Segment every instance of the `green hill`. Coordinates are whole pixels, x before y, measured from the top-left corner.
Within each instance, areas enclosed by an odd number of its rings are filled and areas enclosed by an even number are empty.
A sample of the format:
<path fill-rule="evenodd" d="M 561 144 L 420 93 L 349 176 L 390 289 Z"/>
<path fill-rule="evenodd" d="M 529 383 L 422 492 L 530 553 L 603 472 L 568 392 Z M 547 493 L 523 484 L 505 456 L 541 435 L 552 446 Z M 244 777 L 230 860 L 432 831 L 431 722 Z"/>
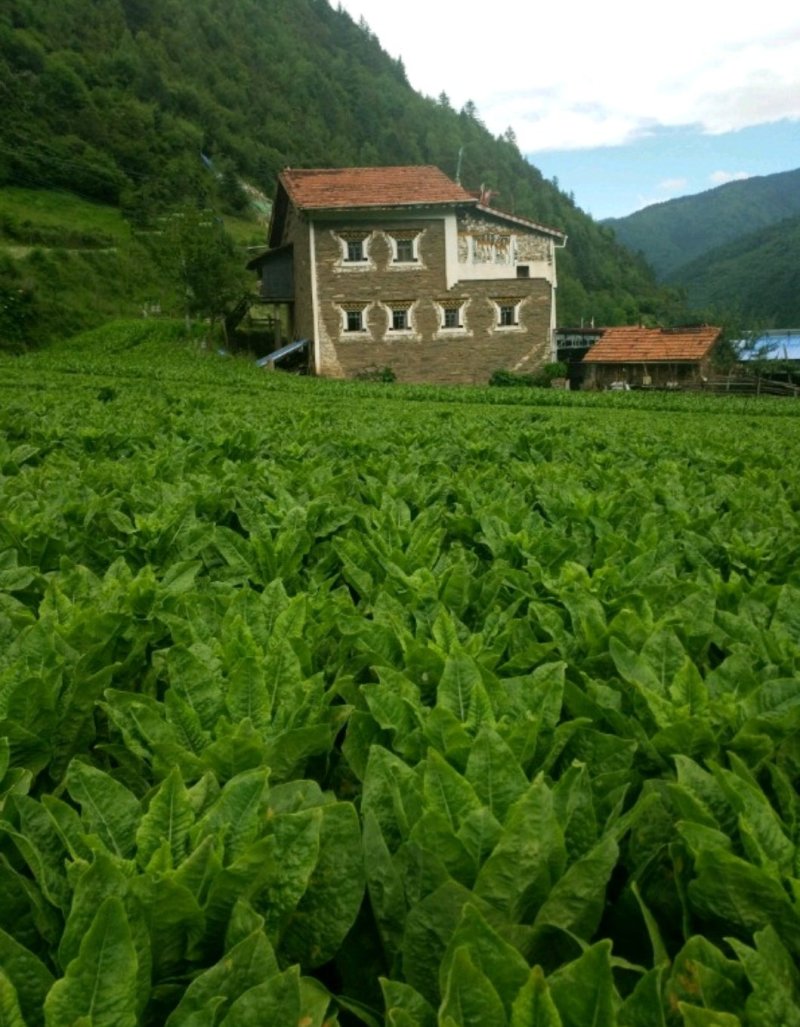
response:
<path fill-rule="evenodd" d="M 747 321 L 766 327 L 791 327 L 800 324 L 800 217 L 794 217 L 741 237 L 736 241 L 709 251 L 702 256 L 672 272 L 667 278 L 670 283 L 685 290 L 690 307 L 697 311 L 725 312 L 734 307 L 739 315 Z"/>
<path fill-rule="evenodd" d="M 792 171 L 733 182 L 699 194 L 679 198 L 647 207 L 624 218 L 604 220 L 603 225 L 613 230 L 617 239 L 634 252 L 641 253 L 660 278 L 668 280 L 677 269 L 721 246 L 788 218 L 800 215 L 800 169 Z"/>
<path fill-rule="evenodd" d="M 0 79 L 3 91 L 3 117 L 0 121 L 0 186 L 66 191 L 119 210 L 133 226 L 148 228 L 159 214 L 188 200 L 245 216 L 249 204 L 241 182 L 250 183 L 270 196 L 282 167 L 434 163 L 453 176 L 461 153 L 461 178 L 467 188 L 489 187 L 499 195 L 498 205 L 566 232 L 570 243 L 559 259 L 559 316 L 564 323 L 590 317 L 603 324 L 668 318 L 675 298 L 657 287 L 650 271 L 521 156 L 511 131 L 497 138 L 487 131 L 472 103 L 454 111 L 445 95 L 435 99 L 418 95 L 409 85 L 401 62 L 388 56 L 368 28 L 321 0 L 154 0 L 7 0 L 0 18 Z M 5 245 L 44 245 L 33 238 L 46 227 L 33 219 L 28 238 L 0 224 Z M 57 299 L 35 269 L 14 265 L 22 278 Z M 96 275 L 93 290 L 112 289 L 118 274 L 112 267 L 107 276 Z M 7 260 L 0 265 L 0 282 L 17 286 Z M 116 293 L 123 306 L 135 297 Z"/>

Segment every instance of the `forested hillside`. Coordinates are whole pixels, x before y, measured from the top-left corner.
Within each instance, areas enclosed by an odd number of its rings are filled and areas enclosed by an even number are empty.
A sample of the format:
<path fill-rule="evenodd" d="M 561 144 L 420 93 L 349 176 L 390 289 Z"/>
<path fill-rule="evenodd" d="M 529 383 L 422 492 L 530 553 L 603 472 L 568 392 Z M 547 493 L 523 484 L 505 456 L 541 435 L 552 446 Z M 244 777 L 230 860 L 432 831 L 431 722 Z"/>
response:
<path fill-rule="evenodd" d="M 271 193 L 281 167 L 433 163 L 452 176 L 462 152 L 462 182 L 470 189 L 484 184 L 497 192 L 497 205 L 567 232 L 570 244 L 559 258 L 559 317 L 563 324 L 593 317 L 601 324 L 675 317 L 672 294 L 656 287 L 649 270 L 524 160 L 510 130 L 498 139 L 485 129 L 473 104 L 456 112 L 444 94 L 433 100 L 411 90 L 401 62 L 388 56 L 368 29 L 321 0 L 7 0 L 0 15 L 0 82 L 3 116 L 0 126 L 0 185 L 69 190 L 91 199 L 117 205 L 135 225 L 147 226 L 155 216 L 184 202 L 212 199 L 230 211 L 246 207 L 240 179 Z"/>
<path fill-rule="evenodd" d="M 800 215 L 800 169 L 792 171 L 732 182 L 699 194 L 679 198 L 647 207 L 624 218 L 607 220 L 602 223 L 613 230 L 618 240 L 635 252 L 641 252 L 658 275 L 663 278 L 675 277 L 676 270 L 710 251 L 788 218 Z"/>
<path fill-rule="evenodd" d="M 670 274 L 667 280 L 685 290 L 690 307 L 695 310 L 728 311 L 733 307 L 744 321 L 762 327 L 795 327 L 800 325 L 800 217 L 794 217 L 742 237 L 733 242 L 715 249 Z"/>

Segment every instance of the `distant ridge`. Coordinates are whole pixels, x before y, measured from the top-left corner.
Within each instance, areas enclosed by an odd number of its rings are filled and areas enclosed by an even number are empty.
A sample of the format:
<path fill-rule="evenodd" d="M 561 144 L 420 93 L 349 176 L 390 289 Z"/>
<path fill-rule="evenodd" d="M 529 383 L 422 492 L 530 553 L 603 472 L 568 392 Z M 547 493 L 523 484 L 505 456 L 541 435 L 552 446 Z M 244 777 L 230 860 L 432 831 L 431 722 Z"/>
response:
<path fill-rule="evenodd" d="M 642 254 L 661 280 L 675 281 L 677 270 L 718 247 L 789 218 L 800 215 L 800 169 L 732 182 L 695 195 L 677 198 L 647 207 L 623 218 L 606 219 L 601 223 L 613 229 L 617 239 L 631 250 Z"/>

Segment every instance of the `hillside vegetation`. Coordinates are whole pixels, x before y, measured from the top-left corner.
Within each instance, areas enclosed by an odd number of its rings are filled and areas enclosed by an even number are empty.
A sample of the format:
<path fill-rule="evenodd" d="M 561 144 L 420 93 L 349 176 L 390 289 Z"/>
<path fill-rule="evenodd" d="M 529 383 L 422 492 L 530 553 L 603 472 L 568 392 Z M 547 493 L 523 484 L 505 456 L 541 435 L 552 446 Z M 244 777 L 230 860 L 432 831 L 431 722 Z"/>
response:
<path fill-rule="evenodd" d="M 676 279 L 678 269 L 714 249 L 793 216 L 800 216 L 800 169 L 792 171 L 728 183 L 711 190 L 649 206 L 624 218 L 604 220 L 603 224 L 612 229 L 618 240 L 635 252 L 641 252 L 659 277 Z"/>
<path fill-rule="evenodd" d="M 729 310 L 733 304 L 743 321 L 767 327 L 792 327 L 800 325 L 800 217 L 794 217 L 741 237 L 730 243 L 712 250 L 667 276 L 668 281 L 685 290 L 691 309 L 716 312 Z"/>
<path fill-rule="evenodd" d="M 469 188 L 490 187 L 498 194 L 498 205 L 568 233 L 570 243 L 559 259 L 560 319 L 567 322 L 593 317 L 601 324 L 669 318 L 675 302 L 670 293 L 655 286 L 651 272 L 522 158 L 511 130 L 498 139 L 485 129 L 472 103 L 456 112 L 444 94 L 433 100 L 411 90 L 400 61 L 387 56 L 370 30 L 324 0 L 73 0 L 56 3 L 9 0 L 0 16 L 0 69 L 4 114 L 0 128 L 0 186 L 66 190 L 119 209 L 133 225 L 146 228 L 160 214 L 190 199 L 235 213 L 248 209 L 242 179 L 271 195 L 282 167 L 434 163 L 453 176 L 461 153 L 462 182 Z"/>

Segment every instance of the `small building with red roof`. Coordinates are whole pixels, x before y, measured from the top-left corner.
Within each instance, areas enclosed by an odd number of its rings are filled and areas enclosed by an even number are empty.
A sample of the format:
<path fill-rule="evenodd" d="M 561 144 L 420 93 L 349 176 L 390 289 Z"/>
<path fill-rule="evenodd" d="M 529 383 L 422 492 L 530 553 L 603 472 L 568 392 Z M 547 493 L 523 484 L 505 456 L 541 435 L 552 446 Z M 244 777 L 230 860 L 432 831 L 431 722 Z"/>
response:
<path fill-rule="evenodd" d="M 472 194 L 433 165 L 327 169 L 287 169 L 280 175 L 268 236 L 270 250 L 249 263 L 261 276 L 261 302 L 283 305 L 293 336 L 310 340 L 312 370 L 319 375 L 347 378 L 387 367 L 404 381 L 483 384 L 499 369 L 530 373 L 554 358 L 553 339 L 556 311 L 556 250 L 567 243 L 564 233 L 488 205 L 487 193 Z"/>
<path fill-rule="evenodd" d="M 584 387 L 591 388 L 629 387 L 682 388 L 709 378 L 712 353 L 721 336 L 721 328 L 706 325 L 677 328 L 647 328 L 639 326 L 625 326 L 604 328 L 600 337 L 581 359 L 585 370 Z"/>

